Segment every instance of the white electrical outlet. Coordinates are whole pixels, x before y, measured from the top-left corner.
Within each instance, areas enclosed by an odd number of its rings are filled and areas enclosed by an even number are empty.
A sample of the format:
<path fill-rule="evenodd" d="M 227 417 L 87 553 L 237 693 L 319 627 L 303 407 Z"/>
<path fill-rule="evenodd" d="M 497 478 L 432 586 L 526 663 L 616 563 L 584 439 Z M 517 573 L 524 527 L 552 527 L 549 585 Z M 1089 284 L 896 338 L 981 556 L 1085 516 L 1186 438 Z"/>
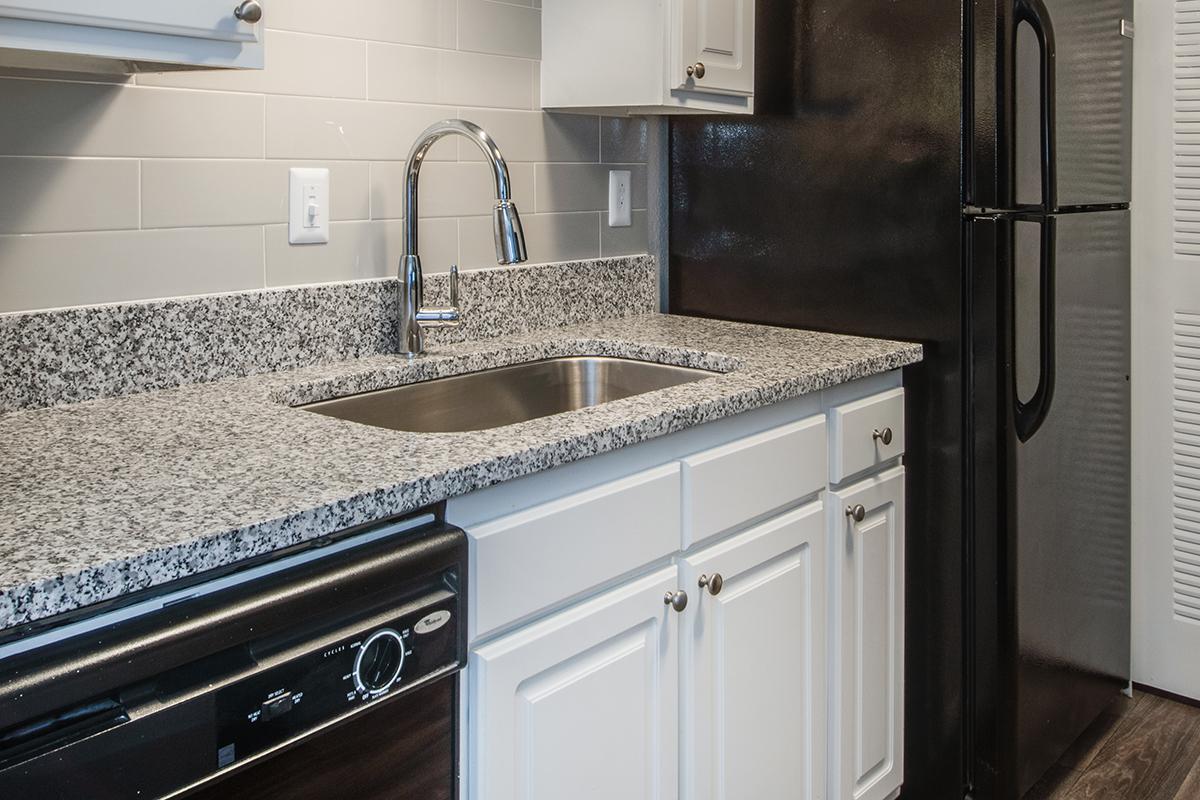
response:
<path fill-rule="evenodd" d="M 609 175 L 609 227 L 626 227 L 631 226 L 631 170 L 610 170 Z"/>
<path fill-rule="evenodd" d="M 297 244 L 325 243 L 329 241 L 330 204 L 329 199 L 330 178 L 328 168 L 291 168 L 289 174 L 289 243 Z"/>

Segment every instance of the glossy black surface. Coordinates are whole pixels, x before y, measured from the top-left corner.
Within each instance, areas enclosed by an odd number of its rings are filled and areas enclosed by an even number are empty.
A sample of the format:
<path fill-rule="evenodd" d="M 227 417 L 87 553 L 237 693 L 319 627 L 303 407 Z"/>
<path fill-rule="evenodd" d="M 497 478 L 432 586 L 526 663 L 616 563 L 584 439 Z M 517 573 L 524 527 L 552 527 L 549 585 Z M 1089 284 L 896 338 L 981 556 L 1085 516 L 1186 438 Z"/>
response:
<path fill-rule="evenodd" d="M 865 3 L 848 0 L 759 0 L 756 112 L 754 118 L 681 118 L 671 122 L 670 310 L 684 313 L 922 341 L 927 360 L 905 371 L 908 438 L 905 797 L 923 800 L 964 797 L 1015 799 L 1117 691 L 1128 665 L 1128 509 L 1118 501 L 1127 494 L 1128 406 L 1121 381 L 1127 368 L 1127 306 L 1121 307 L 1120 263 L 1127 265 L 1128 221 L 1112 215 L 1113 204 L 1128 198 L 1128 41 L 1118 36 L 1119 16 L 1132 14 L 1128 0 L 986 0 Z M 977 218 L 977 207 L 1019 211 L 1061 237 L 1051 262 L 1022 264 L 1012 217 Z M 1027 65 L 1034 93 L 1017 98 L 1017 20 L 1041 17 L 1052 63 Z M 1017 167 L 1029 163 L 1039 188 L 1026 208 L 1017 205 Z M 1090 438 L 1065 417 L 1087 413 L 1089 395 L 1105 410 Z M 1033 131 L 1034 154 L 1018 154 L 1018 112 Z M 1015 304 L 1025 268 L 1040 288 L 1032 303 Z M 1035 386 L 1016 403 L 1018 370 L 1031 373 Z M 1092 203 L 1094 221 L 1068 220 L 1069 215 Z M 1082 353 L 1076 345 L 1104 340 L 1103 352 Z M 1091 227 L 1090 247 L 1073 232 Z M 1097 571 L 1105 577 L 1102 591 L 1088 580 Z M 1019 338 L 1033 347 L 1018 360 Z M 1060 460 L 1074 451 L 1071 470 Z M 1077 242 L 1064 252 L 1063 235 Z"/>
<path fill-rule="evenodd" d="M 803 2 L 759 2 L 756 114 L 753 118 L 678 118 L 671 123 L 670 309 L 674 312 L 916 340 L 926 344 L 926 361 L 906 373 L 908 441 L 922 445 L 909 450 L 907 632 L 909 642 L 906 664 L 906 796 L 932 799 L 962 796 L 963 638 L 962 584 L 964 440 L 960 207 L 961 24 L 958 4 L 929 0 L 889 3 L 834 0 Z"/>

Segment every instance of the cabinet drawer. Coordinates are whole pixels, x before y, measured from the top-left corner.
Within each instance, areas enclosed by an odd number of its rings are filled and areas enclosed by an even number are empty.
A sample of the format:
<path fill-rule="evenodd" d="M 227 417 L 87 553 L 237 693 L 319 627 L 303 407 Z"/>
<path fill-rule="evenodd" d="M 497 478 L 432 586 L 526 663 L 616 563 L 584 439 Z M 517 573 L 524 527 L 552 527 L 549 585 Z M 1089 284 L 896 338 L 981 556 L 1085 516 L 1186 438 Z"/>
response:
<path fill-rule="evenodd" d="M 901 387 L 854 402 L 835 407 L 830 410 L 830 482 L 837 483 L 848 477 L 885 463 L 904 453 L 904 392 Z M 891 444 L 885 444 L 889 429 Z"/>
<path fill-rule="evenodd" d="M 819 416 L 786 425 L 722 446 L 687 457 L 682 463 L 683 497 L 683 548 L 820 491 L 826 484 L 826 438 L 824 418 Z"/>
<path fill-rule="evenodd" d="M 680 545 L 680 467 L 673 462 L 468 529 L 470 544 L 469 638 L 473 639 L 677 551 Z"/>

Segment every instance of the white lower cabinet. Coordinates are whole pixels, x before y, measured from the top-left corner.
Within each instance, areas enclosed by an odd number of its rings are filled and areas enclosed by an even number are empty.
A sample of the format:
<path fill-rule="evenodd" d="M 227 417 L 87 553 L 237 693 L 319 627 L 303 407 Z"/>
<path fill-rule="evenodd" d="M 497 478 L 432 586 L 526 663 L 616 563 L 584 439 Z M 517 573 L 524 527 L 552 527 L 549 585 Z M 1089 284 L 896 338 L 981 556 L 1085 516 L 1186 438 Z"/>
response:
<path fill-rule="evenodd" d="M 663 602 L 666 593 L 678 589 L 677 570 L 672 566 L 608 592 L 474 651 L 470 657 L 470 796 L 479 800 L 674 800 L 678 795 L 678 614 Z"/>
<path fill-rule="evenodd" d="M 737 800 L 741 798 L 771 798 L 775 800 L 813 800 L 824 796 L 825 674 L 824 630 L 825 522 L 822 504 L 817 502 L 776 518 L 681 561 L 681 579 L 692 600 L 682 617 L 681 796 L 687 800 Z"/>
<path fill-rule="evenodd" d="M 904 540 L 903 395 L 895 372 L 781 404 L 491 489 L 449 504 L 447 518 L 471 536 L 471 628 L 463 748 L 464 797 L 473 800 L 885 800 L 899 792 L 903 775 Z M 827 434 L 826 414 L 841 415 Z M 865 476 L 843 487 L 844 475 Z"/>
<path fill-rule="evenodd" d="M 904 469 L 899 466 L 828 495 L 831 553 L 829 675 L 831 690 L 829 738 L 831 800 L 884 800 L 900 789 L 903 773 L 904 509 Z"/>

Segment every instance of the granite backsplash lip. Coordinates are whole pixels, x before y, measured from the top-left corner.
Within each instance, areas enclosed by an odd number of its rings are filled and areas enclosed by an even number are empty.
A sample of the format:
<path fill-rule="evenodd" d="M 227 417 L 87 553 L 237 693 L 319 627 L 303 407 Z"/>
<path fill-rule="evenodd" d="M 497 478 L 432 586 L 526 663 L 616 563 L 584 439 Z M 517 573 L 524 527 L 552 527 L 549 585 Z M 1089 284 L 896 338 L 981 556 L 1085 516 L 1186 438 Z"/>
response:
<path fill-rule="evenodd" d="M 34 312 L 0 314 L 0 413 L 90 400 L 396 352 L 397 280 L 391 278 L 258 290 L 163 300 L 131 302 Z M 463 317 L 461 326 L 429 330 L 428 339 L 433 346 L 657 311 L 658 272 L 652 255 L 636 255 L 598 259 L 462 271 L 460 279 Z M 425 276 L 426 299 L 434 305 L 448 302 L 448 275 L 439 273 Z"/>
<path fill-rule="evenodd" d="M 438 346 L 413 362 L 382 355 L 56 407 L 0 414 L 0 616 L 2 630 L 282 548 L 344 528 L 391 516 L 474 490 L 921 360 L 920 345 L 657 314 L 644 315 Z M 379 429 L 292 409 L 289 405 L 339 394 L 558 355 L 613 355 L 728 371 L 709 378 L 589 408 L 496 429 L 466 433 L 420 434 Z"/>

